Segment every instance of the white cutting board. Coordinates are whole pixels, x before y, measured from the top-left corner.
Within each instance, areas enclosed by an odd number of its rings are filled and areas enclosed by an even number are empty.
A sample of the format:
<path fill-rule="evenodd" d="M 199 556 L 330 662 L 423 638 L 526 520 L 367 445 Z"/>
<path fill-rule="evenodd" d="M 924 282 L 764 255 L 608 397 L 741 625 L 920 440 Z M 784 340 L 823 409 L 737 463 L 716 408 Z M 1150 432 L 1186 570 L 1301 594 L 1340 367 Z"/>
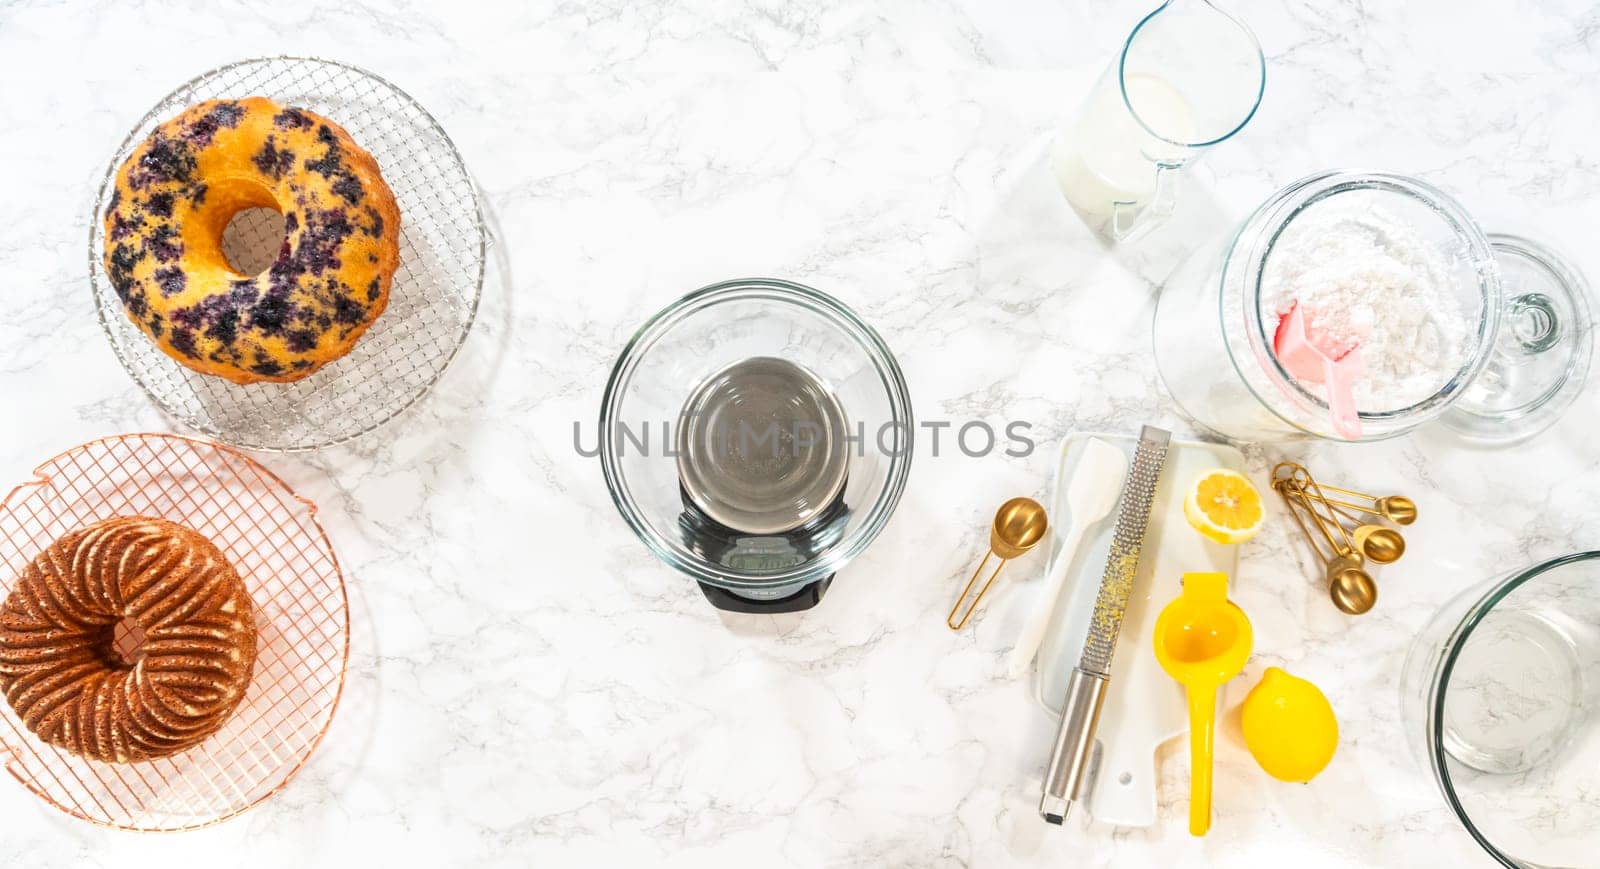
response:
<path fill-rule="evenodd" d="M 1152 648 L 1153 625 L 1161 609 L 1179 594 L 1183 572 L 1214 571 L 1236 576 L 1238 547 L 1215 544 L 1189 526 L 1183 512 L 1183 495 L 1200 472 L 1219 466 L 1243 471 L 1243 455 L 1235 448 L 1220 444 L 1173 440 L 1158 484 L 1135 584 L 1116 647 L 1110 684 L 1096 733 L 1097 749 L 1086 784 L 1086 808 L 1096 821 L 1120 826 L 1143 827 L 1154 825 L 1157 815 L 1156 750 L 1161 743 L 1188 731 L 1187 708 L 1182 688 L 1161 670 Z M 1069 674 L 1078 665 L 1110 546 L 1117 509 L 1089 528 L 1071 564 L 1057 606 L 1036 657 L 1036 699 L 1059 716 Z M 1085 440 L 1094 436 L 1120 449 L 1131 462 L 1137 437 L 1074 432 L 1063 441 L 1049 519 L 1053 528 L 1064 528 L 1069 519 L 1065 497 Z M 1061 556 L 1058 537 L 1051 537 L 1050 571 Z"/>

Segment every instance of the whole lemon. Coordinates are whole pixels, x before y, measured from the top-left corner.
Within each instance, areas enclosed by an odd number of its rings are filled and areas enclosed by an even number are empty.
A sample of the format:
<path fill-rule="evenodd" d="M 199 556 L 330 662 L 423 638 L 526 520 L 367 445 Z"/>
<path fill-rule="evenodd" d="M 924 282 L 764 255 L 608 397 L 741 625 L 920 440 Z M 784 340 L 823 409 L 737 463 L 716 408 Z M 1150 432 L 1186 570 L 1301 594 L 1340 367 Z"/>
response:
<path fill-rule="evenodd" d="M 1338 725 L 1329 701 L 1315 685 L 1275 667 L 1269 667 L 1258 684 L 1249 692 L 1242 706 L 1242 729 L 1248 749 L 1262 769 L 1275 778 L 1291 782 L 1308 782 L 1322 771 L 1334 756 L 1338 741 Z"/>

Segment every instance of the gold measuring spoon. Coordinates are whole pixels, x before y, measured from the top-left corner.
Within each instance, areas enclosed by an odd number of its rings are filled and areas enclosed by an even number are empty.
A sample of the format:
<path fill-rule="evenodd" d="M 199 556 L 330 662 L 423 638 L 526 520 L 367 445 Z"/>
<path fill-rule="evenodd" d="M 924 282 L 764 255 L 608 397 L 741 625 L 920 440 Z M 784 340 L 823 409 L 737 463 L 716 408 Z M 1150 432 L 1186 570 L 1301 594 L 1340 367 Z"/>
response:
<path fill-rule="evenodd" d="M 1007 561 L 1026 553 L 1042 540 L 1048 528 L 1048 521 L 1044 507 L 1031 498 L 1019 497 L 1006 501 L 996 513 L 991 530 L 991 546 L 954 605 L 947 619 L 947 628 L 960 631 L 970 619 Z M 958 621 L 956 616 L 991 556 L 998 556 L 999 563 Z"/>
<path fill-rule="evenodd" d="M 1368 612 L 1375 603 L 1377 595 L 1376 583 L 1363 568 L 1363 557 L 1358 549 L 1341 545 L 1323 525 L 1326 518 L 1316 511 L 1307 492 L 1292 485 L 1279 485 L 1278 489 L 1295 521 L 1307 538 L 1319 560 L 1324 561 L 1330 599 L 1339 610 L 1353 616 Z M 1312 522 L 1330 547 L 1331 555 L 1325 555 L 1315 536 L 1301 514 L 1302 510 L 1310 514 Z M 1341 537 L 1345 533 L 1340 526 Z"/>
<path fill-rule="evenodd" d="M 1415 522 L 1417 517 L 1417 508 L 1413 500 L 1405 496 L 1395 495 L 1372 499 L 1374 503 L 1372 508 L 1330 499 L 1329 503 L 1379 516 L 1398 525 L 1409 525 Z"/>
<path fill-rule="evenodd" d="M 1377 497 L 1333 486 L 1317 483 L 1321 488 L 1373 502 L 1371 507 L 1328 499 L 1330 503 L 1381 516 L 1385 519 L 1399 525 L 1410 525 L 1416 521 L 1418 513 L 1417 506 L 1413 500 L 1403 495 L 1396 495 Z"/>
<path fill-rule="evenodd" d="M 1368 522 L 1343 507 L 1335 506 L 1341 502 L 1330 501 L 1325 495 L 1319 499 L 1335 514 L 1351 522 L 1354 527 L 1349 530 L 1349 536 L 1353 547 L 1363 555 L 1365 560 L 1378 564 L 1391 564 L 1400 559 L 1406 551 L 1406 543 L 1402 534 L 1394 529 Z"/>
<path fill-rule="evenodd" d="M 1373 524 L 1362 524 L 1355 528 L 1353 535 L 1354 544 L 1367 560 L 1377 564 L 1389 564 L 1398 560 L 1404 555 L 1406 546 L 1404 538 L 1399 532 L 1387 527 Z"/>
<path fill-rule="evenodd" d="M 1318 489 L 1331 491 L 1371 502 L 1369 506 L 1322 498 L 1329 503 L 1380 516 L 1399 525 L 1409 525 L 1415 522 L 1418 514 L 1417 506 L 1413 500 L 1403 495 L 1377 497 L 1345 488 L 1329 485 L 1312 480 L 1308 471 L 1302 466 L 1293 462 L 1285 461 L 1277 464 L 1273 470 L 1273 486 L 1288 485 L 1304 490 L 1314 485 Z"/>
<path fill-rule="evenodd" d="M 1338 609 L 1350 615 L 1358 615 L 1369 611 L 1375 604 L 1377 596 L 1376 582 L 1362 567 L 1362 562 L 1353 555 L 1340 555 L 1328 563 L 1326 572 L 1331 600 Z"/>
<path fill-rule="evenodd" d="M 1374 499 L 1378 513 L 1386 519 L 1400 525 L 1409 525 L 1416 521 L 1418 511 L 1415 502 L 1410 498 L 1399 495 L 1394 495 Z"/>
<path fill-rule="evenodd" d="M 1336 507 L 1330 507 L 1353 522 L 1356 526 L 1351 532 L 1353 545 L 1367 560 L 1377 564 L 1391 564 L 1400 559 L 1406 551 L 1406 543 L 1403 535 L 1396 530 L 1385 526 L 1365 522 L 1343 509 Z"/>

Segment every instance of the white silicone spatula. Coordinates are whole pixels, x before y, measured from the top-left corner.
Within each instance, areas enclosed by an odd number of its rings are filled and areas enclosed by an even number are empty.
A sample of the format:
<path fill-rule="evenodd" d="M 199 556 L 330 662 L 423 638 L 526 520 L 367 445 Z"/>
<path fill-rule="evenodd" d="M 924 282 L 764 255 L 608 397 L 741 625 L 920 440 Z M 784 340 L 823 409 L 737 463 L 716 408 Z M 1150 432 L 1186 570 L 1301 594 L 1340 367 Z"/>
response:
<path fill-rule="evenodd" d="M 1012 678 L 1024 674 L 1032 661 L 1050 622 L 1070 565 L 1087 529 L 1105 517 L 1116 505 L 1126 472 L 1128 459 L 1122 450 L 1098 438 L 1091 438 L 1085 442 L 1083 455 L 1079 459 L 1067 491 L 1068 525 L 1063 535 L 1061 549 L 1040 591 L 1032 613 L 1025 625 L 1009 658 L 1008 669 Z"/>

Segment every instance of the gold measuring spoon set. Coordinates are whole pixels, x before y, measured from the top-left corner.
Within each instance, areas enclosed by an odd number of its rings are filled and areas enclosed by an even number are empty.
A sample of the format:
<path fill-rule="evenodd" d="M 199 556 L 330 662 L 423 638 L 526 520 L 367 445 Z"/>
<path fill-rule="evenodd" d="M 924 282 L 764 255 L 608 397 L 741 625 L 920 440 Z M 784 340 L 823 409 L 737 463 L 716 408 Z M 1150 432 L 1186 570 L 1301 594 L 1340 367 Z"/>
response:
<path fill-rule="evenodd" d="M 1396 528 L 1378 523 L 1379 519 L 1398 525 L 1409 525 L 1416 520 L 1417 508 L 1411 499 L 1398 495 L 1379 497 L 1317 482 L 1303 466 L 1292 462 L 1281 462 L 1273 468 L 1272 484 L 1324 567 L 1331 600 L 1343 612 L 1357 616 L 1370 610 L 1377 600 L 1377 585 L 1366 569 L 1367 562 L 1380 565 L 1393 563 L 1403 556 L 1406 546 L 1404 537 Z"/>

